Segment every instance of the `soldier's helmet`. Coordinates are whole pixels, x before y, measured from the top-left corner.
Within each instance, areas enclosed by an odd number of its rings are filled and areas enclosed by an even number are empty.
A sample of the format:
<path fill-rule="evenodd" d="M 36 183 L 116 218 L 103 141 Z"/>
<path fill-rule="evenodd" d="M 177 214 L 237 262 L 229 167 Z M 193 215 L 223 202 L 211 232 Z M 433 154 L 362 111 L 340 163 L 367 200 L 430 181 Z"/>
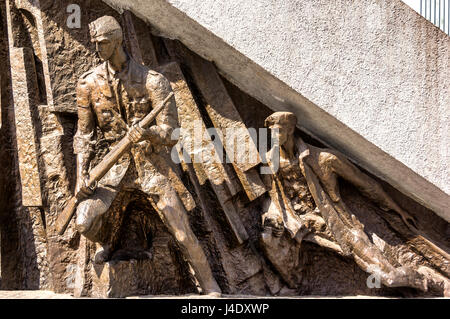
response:
<path fill-rule="evenodd" d="M 106 39 L 113 40 L 118 40 L 123 41 L 123 32 L 121 26 L 115 18 L 111 16 L 104 16 L 94 21 L 89 24 L 90 33 L 92 42 L 101 41 Z"/>

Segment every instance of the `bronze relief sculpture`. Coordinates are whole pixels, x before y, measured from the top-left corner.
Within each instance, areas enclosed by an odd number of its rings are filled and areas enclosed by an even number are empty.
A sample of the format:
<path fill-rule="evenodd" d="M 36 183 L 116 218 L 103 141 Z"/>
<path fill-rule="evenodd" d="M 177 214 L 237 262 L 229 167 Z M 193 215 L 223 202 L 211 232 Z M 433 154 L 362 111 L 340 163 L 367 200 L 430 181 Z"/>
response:
<path fill-rule="evenodd" d="M 107 262 L 111 254 L 111 247 L 102 241 L 100 234 L 104 215 L 107 211 L 120 190 L 139 190 L 147 194 L 165 225 L 176 240 L 186 260 L 191 264 L 204 294 L 219 295 L 221 291 L 214 278 L 205 255 L 196 237 L 190 227 L 185 206 L 167 176 L 167 162 L 168 148 L 176 144 L 171 138 L 172 130 L 178 125 L 175 99 L 168 96 L 172 91 L 170 84 L 163 75 L 137 63 L 127 53 L 123 46 L 123 33 L 120 25 L 113 17 L 105 16 L 91 23 L 90 27 L 92 40 L 103 63 L 82 76 L 77 86 L 78 129 L 74 139 L 74 152 L 77 156 L 77 181 L 75 193 L 82 199 L 77 208 L 76 217 L 76 229 L 87 238 L 101 245 L 95 256 L 95 263 Z M 125 153 L 100 181 L 95 189 L 88 187 L 89 170 L 93 152 L 93 146 L 97 141 L 97 127 L 103 136 L 103 142 L 108 143 L 110 150 L 127 134 L 134 143 L 130 153 Z M 146 130 L 137 125 L 150 111 L 169 97 L 169 101 L 166 106 L 156 118 L 155 124 Z"/>
<path fill-rule="evenodd" d="M 8 205 L 3 211 L 2 227 L 0 289 L 19 287 L 53 290 L 79 296 L 107 298 L 146 295 L 178 295 L 194 293 L 260 296 L 315 295 L 340 296 L 450 296 L 450 277 L 448 223 L 419 203 L 360 168 L 338 151 L 318 146 L 321 142 L 300 133 L 298 118 L 291 112 L 276 112 L 244 92 L 208 61 L 179 41 L 156 34 L 155 27 L 126 10 L 118 12 L 99 1 L 88 2 L 82 21 L 94 21 L 76 30 L 66 27 L 63 12 L 68 1 L 48 2 L 34 20 L 20 7 L 29 1 L 13 1 L 8 20 L 13 27 L 9 43 L 18 47 L 0 51 L 10 62 L 15 85 L 1 92 L 4 96 L 14 92 L 14 107 L 3 107 L 5 118 L 15 119 L 16 130 L 0 132 L 4 141 L 17 137 L 18 158 L 11 157 L 10 165 L 18 163 L 32 171 L 33 183 L 27 182 L 27 174 L 17 170 L 18 181 L 9 173 L 2 174 L 6 185 L 15 185 L 0 200 Z M 261 148 L 256 162 L 246 163 L 230 145 L 235 145 L 250 155 L 266 138 L 264 129 L 258 133 L 251 128 L 262 128 L 264 123 L 276 136 L 273 147 L 265 157 Z M 49 86 L 39 78 L 47 68 L 41 69 L 37 58 L 49 65 Z M 171 138 L 177 128 L 181 128 L 178 141 Z M 228 146 L 227 141 L 238 131 L 236 140 Z M 47 91 L 48 97 L 31 97 Z M 265 158 L 270 165 L 260 170 Z M 48 55 L 40 47 L 45 42 Z"/>
<path fill-rule="evenodd" d="M 406 265 L 397 266 L 385 257 L 382 250 L 368 237 L 363 225 L 342 200 L 339 189 L 338 177 L 344 179 L 356 186 L 359 191 L 385 211 L 392 211 L 398 214 L 409 228 L 416 230 L 415 220 L 391 198 L 376 181 L 362 172 L 339 152 L 329 149 L 320 148 L 307 144 L 300 138 L 295 138 L 294 134 L 297 118 L 292 112 L 275 112 L 264 121 L 266 126 L 275 130 L 278 141 L 266 155 L 273 174 L 266 177 L 266 183 L 270 189 L 270 198 L 266 201 L 265 210 L 262 219 L 264 229 L 261 235 L 262 246 L 271 262 L 291 288 L 296 288 L 299 282 L 298 273 L 301 267 L 298 255 L 301 243 L 305 239 L 332 250 L 343 256 L 352 257 L 360 268 L 378 278 L 384 286 L 393 287 L 405 286 L 427 291 L 429 282 L 442 288 L 445 295 L 449 294 L 449 282 L 438 275 L 431 275 L 429 281 L 414 267 Z M 428 245 L 438 253 L 448 258 L 447 254 L 432 243 L 427 241 Z M 290 241 L 283 240 L 282 237 L 286 230 L 289 234 Z M 279 155 L 279 166 L 274 163 L 278 160 Z"/>
<path fill-rule="evenodd" d="M 122 27 L 113 17 L 103 16 L 90 24 L 91 38 L 103 63 L 81 76 L 77 88 L 78 128 L 74 138 L 74 151 L 77 163 L 76 181 L 76 230 L 99 246 L 93 260 L 97 265 L 109 261 L 114 249 L 105 232 L 111 232 L 111 227 L 105 227 L 108 210 L 121 191 L 142 192 L 149 200 L 169 231 L 176 240 L 184 257 L 192 267 L 203 293 L 220 296 L 221 290 L 213 276 L 205 254 L 191 228 L 187 214 L 190 204 L 168 177 L 171 164 L 169 153 L 177 141 L 171 140 L 171 133 L 178 126 L 177 107 L 170 83 L 165 76 L 138 63 L 129 55 L 123 45 Z M 411 287 L 426 292 L 430 281 L 417 268 L 386 257 L 384 252 L 365 231 L 364 225 L 344 202 L 340 193 L 338 178 L 345 179 L 383 210 L 396 212 L 409 228 L 416 229 L 416 221 L 392 199 L 375 180 L 362 172 L 339 152 L 312 146 L 293 136 L 298 118 L 291 112 L 276 112 L 266 118 L 265 125 L 276 133 L 276 144 L 266 155 L 272 174 L 263 176 L 269 193 L 264 202 L 263 227 L 261 246 L 266 256 L 289 288 L 296 289 L 302 281 L 301 242 L 309 241 L 331 250 L 340 255 L 352 258 L 361 269 L 380 280 L 386 287 Z M 112 155 L 126 138 L 131 145 L 119 155 Z M 94 154 L 98 142 L 111 151 L 106 155 Z M 432 274 L 431 278 L 448 293 L 448 284 Z M 110 162 L 102 175 L 93 182 L 93 177 L 106 161 Z M 153 124 L 148 128 L 141 123 L 150 116 Z M 94 158 L 101 163 L 95 167 Z"/>

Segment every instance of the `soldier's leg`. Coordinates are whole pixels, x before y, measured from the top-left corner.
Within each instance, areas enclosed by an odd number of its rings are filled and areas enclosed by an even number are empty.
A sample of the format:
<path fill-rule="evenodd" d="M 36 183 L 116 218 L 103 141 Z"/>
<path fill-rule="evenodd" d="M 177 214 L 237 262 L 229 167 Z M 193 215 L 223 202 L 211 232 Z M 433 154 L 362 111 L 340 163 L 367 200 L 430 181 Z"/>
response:
<path fill-rule="evenodd" d="M 381 282 L 387 286 L 395 287 L 404 286 L 411 286 L 426 291 L 427 288 L 426 283 L 421 275 L 407 267 L 394 267 L 377 246 L 372 243 L 356 216 L 352 215 L 346 206 L 342 202 L 332 203 L 328 200 L 328 195 L 322 198 L 317 195 L 323 191 L 317 177 L 323 182 L 322 178 L 326 174 L 315 176 L 308 165 L 304 166 L 308 183 L 313 183 L 315 187 L 311 188 L 313 197 L 318 199 L 316 203 L 323 214 L 325 214 L 325 219 L 329 228 L 333 232 L 333 236 L 341 247 L 344 255 L 352 255 L 358 265 L 365 271 L 378 276 Z M 329 167 L 338 167 L 337 172 L 343 167 L 339 168 L 340 163 L 338 158 L 331 158 L 331 164 L 329 154 L 319 154 L 319 161 L 315 161 L 320 165 L 320 156 L 326 155 Z M 348 166 L 344 169 L 353 169 L 353 167 Z M 321 173 L 319 166 L 315 168 Z M 346 218 L 342 217 L 349 216 Z"/>
<path fill-rule="evenodd" d="M 96 263 L 100 263 L 106 261 L 109 256 L 111 247 L 102 241 L 102 238 L 99 236 L 101 228 L 104 222 L 105 214 L 110 207 L 115 197 L 117 196 L 118 190 L 110 187 L 100 186 L 95 190 L 94 194 L 80 203 L 77 208 L 76 219 L 76 229 L 87 238 L 92 241 L 100 244 L 100 246 L 96 253 L 95 258 L 94 257 Z"/>
<path fill-rule="evenodd" d="M 348 228 L 345 225 L 340 231 L 339 238 L 346 243 L 347 247 L 351 247 L 351 253 L 353 256 L 356 263 L 365 271 L 379 277 L 378 278 L 383 284 L 390 287 L 396 287 L 407 286 L 416 288 L 427 292 L 427 285 L 422 275 L 415 271 L 410 267 L 406 266 L 402 267 L 395 267 L 383 253 L 370 239 L 362 227 L 354 227 Z M 359 221 L 355 220 L 355 224 L 361 223 Z"/>
<path fill-rule="evenodd" d="M 199 282 L 204 294 L 220 295 L 221 290 L 213 276 L 211 269 L 204 252 L 190 226 L 187 213 L 177 194 L 173 188 L 167 184 L 161 187 L 158 192 L 159 198 L 157 205 L 160 216 L 170 232 L 174 237 L 178 243 L 183 254 L 194 270 L 196 277 Z"/>
<path fill-rule="evenodd" d="M 378 278 L 383 285 L 390 287 L 412 287 L 425 292 L 428 290 L 427 282 L 423 275 L 408 266 L 394 267 L 373 247 L 366 247 L 365 251 L 355 251 L 353 254 L 355 261 L 362 269 Z"/>

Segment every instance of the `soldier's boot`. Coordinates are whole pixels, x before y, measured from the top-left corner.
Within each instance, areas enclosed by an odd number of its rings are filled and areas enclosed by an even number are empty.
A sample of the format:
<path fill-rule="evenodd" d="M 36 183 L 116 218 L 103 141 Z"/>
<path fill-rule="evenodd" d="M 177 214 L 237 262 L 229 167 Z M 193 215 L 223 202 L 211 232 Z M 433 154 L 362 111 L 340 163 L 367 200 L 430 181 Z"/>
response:
<path fill-rule="evenodd" d="M 196 277 L 202 289 L 202 293 L 213 297 L 217 297 L 221 295 L 221 289 L 214 278 L 209 264 L 205 254 L 190 226 L 187 212 L 178 197 L 175 191 L 171 188 L 165 188 L 157 204 L 159 214 L 165 224 L 170 232 L 176 240 L 184 256 L 193 268 Z"/>

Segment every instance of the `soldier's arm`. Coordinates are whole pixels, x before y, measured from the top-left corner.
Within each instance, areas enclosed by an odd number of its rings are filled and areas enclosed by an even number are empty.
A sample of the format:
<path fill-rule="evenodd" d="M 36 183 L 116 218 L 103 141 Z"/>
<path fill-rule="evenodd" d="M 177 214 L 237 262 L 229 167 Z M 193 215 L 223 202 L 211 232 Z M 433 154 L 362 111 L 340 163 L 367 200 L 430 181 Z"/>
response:
<path fill-rule="evenodd" d="M 173 131 L 178 125 L 177 107 L 176 106 L 175 97 L 172 97 L 166 106 L 156 118 L 156 125 L 149 128 L 150 139 L 154 142 L 169 146 L 175 145 L 177 141 L 170 138 Z M 152 99 L 153 105 L 156 106 L 160 104 L 172 91 L 170 83 L 163 75 L 160 74 L 148 77 L 147 88 Z"/>
<path fill-rule="evenodd" d="M 77 95 L 78 124 L 76 133 L 74 137 L 74 152 L 77 157 L 77 180 L 76 193 L 80 191 L 80 190 L 85 191 L 85 182 L 88 176 L 89 165 L 94 151 L 93 147 L 95 131 L 95 122 L 90 103 L 90 91 L 87 76 L 85 75 L 79 80 L 76 91 Z"/>

